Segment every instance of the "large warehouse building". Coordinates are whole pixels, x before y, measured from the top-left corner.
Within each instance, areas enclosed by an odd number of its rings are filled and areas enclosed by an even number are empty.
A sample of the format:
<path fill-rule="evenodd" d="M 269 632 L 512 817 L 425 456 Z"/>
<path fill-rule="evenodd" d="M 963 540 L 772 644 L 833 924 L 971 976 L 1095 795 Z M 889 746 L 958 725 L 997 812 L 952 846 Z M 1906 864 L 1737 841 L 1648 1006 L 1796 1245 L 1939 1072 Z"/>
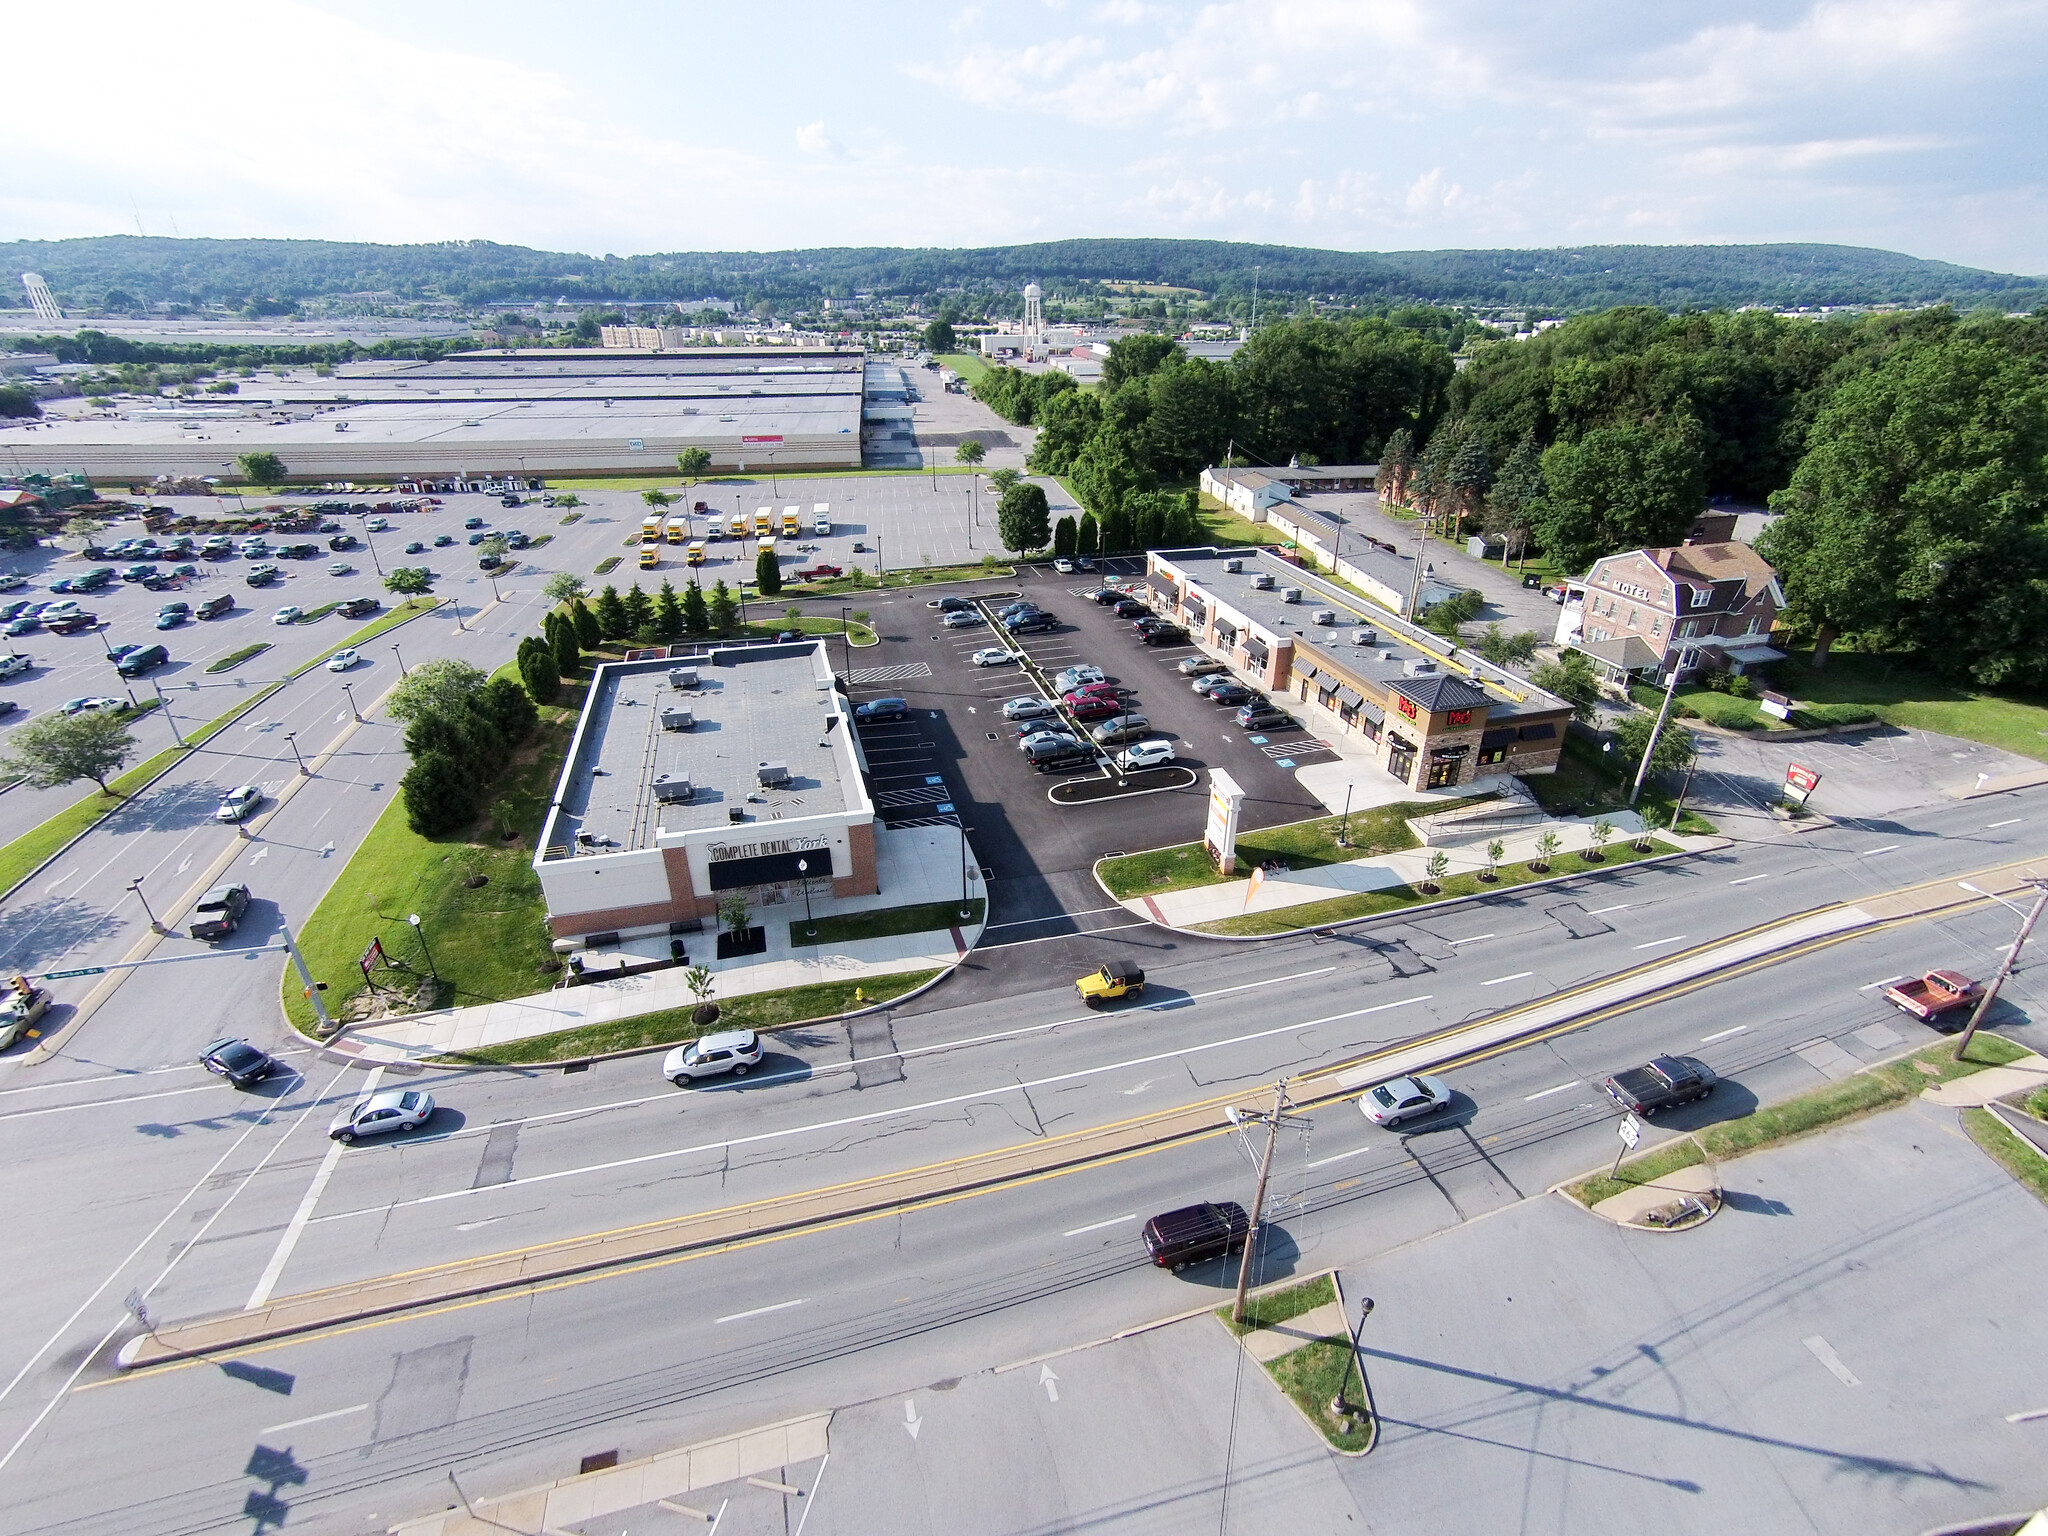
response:
<path fill-rule="evenodd" d="M 304 370 L 240 380 L 235 395 L 118 399 L 109 411 L 47 417 L 33 427 L 0 433 L 11 463 L 26 469 L 81 469 L 99 481 L 144 481 L 160 475 L 238 477 L 237 456 L 258 450 L 278 454 L 294 481 L 316 483 L 452 476 L 560 475 L 673 471 L 678 453 L 693 446 L 709 451 L 712 470 L 860 467 L 864 360 L 860 351 L 777 348 L 648 354 L 552 350 L 467 354 L 435 361 L 350 364 L 323 378 Z"/>

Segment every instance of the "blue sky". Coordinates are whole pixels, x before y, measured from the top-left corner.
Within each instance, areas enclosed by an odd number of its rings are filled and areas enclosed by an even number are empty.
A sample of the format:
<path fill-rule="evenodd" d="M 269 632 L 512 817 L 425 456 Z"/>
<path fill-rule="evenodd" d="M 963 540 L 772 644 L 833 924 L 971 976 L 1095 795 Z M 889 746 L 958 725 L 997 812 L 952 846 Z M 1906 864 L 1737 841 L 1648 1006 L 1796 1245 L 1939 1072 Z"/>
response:
<path fill-rule="evenodd" d="M 848 245 L 971 245 L 1106 235 L 1196 236 L 1358 249 L 1789 240 L 1871 245 L 2008 271 L 2048 273 L 2048 0 L 1687 4 L 1328 0 L 1168 5 L 1139 0 L 1017 0 L 981 5 L 718 4 L 428 0 L 196 0 L 177 6 L 111 3 L 15 10 L 6 30 L 12 56 L 46 60 L 36 78 L 77 80 L 76 93 L 24 103 L 9 127 L 17 151 L 0 186 L 0 239 L 124 232 L 418 241 L 475 238 L 594 253 Z"/>

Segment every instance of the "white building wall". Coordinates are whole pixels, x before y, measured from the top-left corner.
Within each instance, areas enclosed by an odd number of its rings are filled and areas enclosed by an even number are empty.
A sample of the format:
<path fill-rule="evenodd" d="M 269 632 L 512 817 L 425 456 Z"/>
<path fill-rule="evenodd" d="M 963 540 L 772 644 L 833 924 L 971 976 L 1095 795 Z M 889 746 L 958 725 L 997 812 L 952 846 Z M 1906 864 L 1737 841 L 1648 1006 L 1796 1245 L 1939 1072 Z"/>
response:
<path fill-rule="evenodd" d="M 542 861 L 536 866 L 550 914 L 571 914 L 667 903 L 671 898 L 662 856 L 658 848 Z"/>

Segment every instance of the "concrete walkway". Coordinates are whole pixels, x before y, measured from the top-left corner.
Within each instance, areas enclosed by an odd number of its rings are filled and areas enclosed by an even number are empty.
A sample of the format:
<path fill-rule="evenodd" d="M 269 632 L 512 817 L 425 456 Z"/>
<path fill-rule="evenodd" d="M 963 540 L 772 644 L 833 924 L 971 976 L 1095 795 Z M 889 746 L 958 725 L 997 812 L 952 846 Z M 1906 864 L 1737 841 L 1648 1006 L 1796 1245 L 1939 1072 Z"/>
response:
<path fill-rule="evenodd" d="M 2017 1093 L 2029 1093 L 2048 1086 L 2048 1058 L 2031 1054 L 2006 1065 L 1988 1068 L 1948 1082 L 1929 1086 L 1920 1094 L 1923 1099 L 1948 1107 L 1961 1108 L 1982 1106 Z"/>
<path fill-rule="evenodd" d="M 1340 1301 L 1333 1300 L 1284 1322 L 1256 1328 L 1241 1336 L 1240 1341 L 1247 1354 L 1259 1364 L 1264 1365 L 1309 1344 L 1327 1337 L 1348 1336 L 1349 1324 Z"/>
<path fill-rule="evenodd" d="M 1475 844 L 1413 849 L 1301 870 L 1268 874 L 1253 891 L 1250 876 L 1178 891 L 1127 898 L 1121 904 L 1136 915 L 1170 927 L 1186 928 L 1243 914 L 1268 912 L 1344 896 L 1422 884 L 1429 859 L 1439 850 L 1448 857 L 1447 875 L 1468 874 L 1485 868 L 1484 839 Z M 1592 818 L 1563 818 L 1530 823 L 1500 836 L 1505 848 L 1502 865 L 1515 865 L 1535 858 L 1537 842 L 1547 831 L 1558 835 L 1561 853 L 1581 853 L 1589 846 Z M 1611 846 L 1625 843 L 1644 825 L 1634 813 L 1616 811 L 1605 818 L 1616 830 Z M 1695 840 L 1660 834 L 1666 841 L 1682 847 Z"/>
<path fill-rule="evenodd" d="M 1717 1205 L 1720 1186 L 1717 1166 L 1710 1161 L 1675 1170 L 1657 1179 L 1605 1199 L 1591 1207 L 1592 1214 L 1622 1226 L 1646 1228 L 1650 1225 L 1642 1219 L 1648 1212 L 1670 1206 L 1688 1196 L 1700 1197 L 1712 1207 Z"/>
<path fill-rule="evenodd" d="M 516 998 L 352 1025 L 325 1046 L 328 1051 L 365 1064 L 404 1063 L 694 1004 L 683 965 Z M 986 917 L 946 928 L 894 936 L 810 945 L 800 942 L 807 915 L 800 901 L 755 909 L 753 920 L 766 931 L 767 951 L 757 956 L 718 960 L 712 931 L 686 936 L 689 961 L 703 964 L 715 977 L 714 1001 L 820 983 L 952 967 L 978 942 Z M 815 919 L 958 899 L 963 864 L 960 833 L 951 827 L 876 829 L 880 896 L 855 898 L 813 897 L 811 914 Z M 601 966 L 669 957 L 669 940 L 663 935 L 633 940 L 588 956 L 586 975 Z M 967 876 L 970 901 L 987 895 L 969 846 Z"/>

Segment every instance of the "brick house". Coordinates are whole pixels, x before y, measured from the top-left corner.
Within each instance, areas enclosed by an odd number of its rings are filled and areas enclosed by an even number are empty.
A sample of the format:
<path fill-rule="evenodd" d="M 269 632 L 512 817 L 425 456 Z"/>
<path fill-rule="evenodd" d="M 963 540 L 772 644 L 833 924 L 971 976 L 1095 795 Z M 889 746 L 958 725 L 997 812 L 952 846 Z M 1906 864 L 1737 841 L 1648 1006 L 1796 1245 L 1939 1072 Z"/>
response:
<path fill-rule="evenodd" d="M 1675 665 L 1683 679 L 1708 670 L 1742 671 L 1784 657 L 1768 643 L 1775 618 L 1784 605 L 1783 592 L 1771 567 L 1747 544 L 1727 542 L 1630 551 L 1598 559 L 1583 580 L 1569 582 L 1555 643 L 1584 653 L 1613 682 L 1624 685 L 1640 672 L 1663 681 Z"/>

